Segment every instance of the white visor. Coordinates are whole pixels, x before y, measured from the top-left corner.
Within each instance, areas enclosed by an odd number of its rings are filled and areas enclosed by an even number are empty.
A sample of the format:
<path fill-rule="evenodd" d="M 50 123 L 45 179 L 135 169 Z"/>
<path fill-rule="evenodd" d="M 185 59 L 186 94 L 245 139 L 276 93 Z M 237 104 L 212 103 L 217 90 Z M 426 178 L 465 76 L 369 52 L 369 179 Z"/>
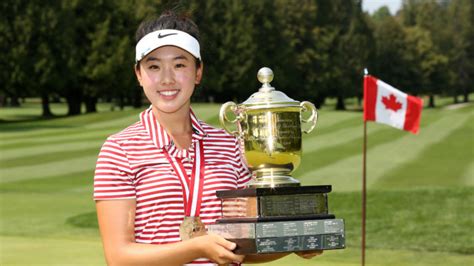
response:
<path fill-rule="evenodd" d="M 137 43 L 136 48 L 136 64 L 148 54 L 154 50 L 160 47 L 169 45 L 178 47 L 185 50 L 191 54 L 198 59 L 201 60 L 199 42 L 193 37 L 189 34 L 185 32 L 177 30 L 166 29 L 152 32 L 146 35 Z"/>

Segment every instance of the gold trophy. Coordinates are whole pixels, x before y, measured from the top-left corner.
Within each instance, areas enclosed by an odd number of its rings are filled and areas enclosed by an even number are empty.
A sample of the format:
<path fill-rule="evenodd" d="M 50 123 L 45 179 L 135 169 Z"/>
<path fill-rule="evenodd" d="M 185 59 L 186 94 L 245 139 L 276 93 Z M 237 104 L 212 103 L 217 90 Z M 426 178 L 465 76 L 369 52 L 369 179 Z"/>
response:
<path fill-rule="evenodd" d="M 270 85 L 274 75 L 270 68 L 264 67 L 259 70 L 257 76 L 262 85 L 259 91 L 251 96 L 239 106 L 233 102 L 227 102 L 221 107 L 219 117 L 221 125 L 230 133 L 236 135 L 242 140 L 245 151 L 245 156 L 248 165 L 256 176 L 250 186 L 258 187 L 299 186 L 300 182 L 290 175 L 300 164 L 302 151 L 302 124 L 309 124 L 308 129 L 303 130 L 304 133 L 310 133 L 316 125 L 318 116 L 315 106 L 307 101 L 299 102 L 290 98 Z M 239 131 L 229 131 L 227 123 L 238 124 Z M 230 121 L 226 114 L 231 110 L 237 117 Z M 312 112 L 307 120 L 302 117 L 303 112 Z"/>
<path fill-rule="evenodd" d="M 222 218 L 213 225 L 208 226 L 208 231 L 221 235 L 237 244 L 236 254 L 252 254 L 314 250 L 339 249 L 345 247 L 345 236 L 344 221 L 329 213 L 327 195 L 331 190 L 331 186 L 303 186 L 290 174 L 301 164 L 302 148 L 302 132 L 307 133 L 311 132 L 317 124 L 318 113 L 313 104 L 307 101 L 299 102 L 290 98 L 270 85 L 274 75 L 270 68 L 264 67 L 259 70 L 257 76 L 262 85 L 260 89 L 241 104 L 227 102 L 221 107 L 219 117 L 221 124 L 226 131 L 238 137 L 241 141 L 246 161 L 253 174 L 253 179 L 245 190 L 217 191 L 216 195 L 222 200 Z M 237 130 L 233 131 L 229 129 L 228 124 L 234 124 Z M 235 118 L 228 118 L 230 112 Z"/>

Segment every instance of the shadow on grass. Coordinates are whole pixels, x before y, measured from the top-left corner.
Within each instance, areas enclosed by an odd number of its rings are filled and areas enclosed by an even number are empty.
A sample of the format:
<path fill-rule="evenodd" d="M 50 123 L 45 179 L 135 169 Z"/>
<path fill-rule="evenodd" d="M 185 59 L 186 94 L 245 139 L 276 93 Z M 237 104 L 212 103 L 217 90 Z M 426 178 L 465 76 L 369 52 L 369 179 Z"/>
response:
<path fill-rule="evenodd" d="M 53 129 L 70 128 L 75 127 L 70 125 L 65 125 L 50 123 L 42 123 L 45 122 L 54 121 L 58 119 L 69 117 L 65 115 L 60 115 L 45 117 L 40 116 L 22 115 L 17 115 L 15 120 L 10 120 L 0 119 L 0 127 L 3 132 L 23 132 L 32 130 L 43 129 Z"/>
<path fill-rule="evenodd" d="M 80 228 L 98 228 L 98 223 L 97 219 L 96 212 L 87 212 L 89 213 L 84 213 L 74 216 L 70 217 L 66 220 L 66 224 L 72 225 L 72 226 Z"/>
<path fill-rule="evenodd" d="M 1 124 L 22 123 L 44 121 L 51 120 L 68 117 L 67 115 L 56 115 L 48 116 L 28 115 L 23 115 L 19 114 L 21 115 L 15 115 L 13 119 L 6 119 L 0 118 L 0 124 Z"/>

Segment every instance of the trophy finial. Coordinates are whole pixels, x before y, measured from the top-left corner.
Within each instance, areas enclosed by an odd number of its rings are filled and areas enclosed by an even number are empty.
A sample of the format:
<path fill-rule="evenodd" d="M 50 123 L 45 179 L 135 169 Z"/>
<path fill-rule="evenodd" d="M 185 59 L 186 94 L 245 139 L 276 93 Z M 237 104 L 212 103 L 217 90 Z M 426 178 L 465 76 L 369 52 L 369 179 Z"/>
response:
<path fill-rule="evenodd" d="M 273 76 L 273 72 L 270 68 L 266 67 L 263 67 L 258 71 L 257 76 L 258 80 L 262 83 L 262 88 L 271 87 L 270 83 L 273 79 L 274 75 Z"/>

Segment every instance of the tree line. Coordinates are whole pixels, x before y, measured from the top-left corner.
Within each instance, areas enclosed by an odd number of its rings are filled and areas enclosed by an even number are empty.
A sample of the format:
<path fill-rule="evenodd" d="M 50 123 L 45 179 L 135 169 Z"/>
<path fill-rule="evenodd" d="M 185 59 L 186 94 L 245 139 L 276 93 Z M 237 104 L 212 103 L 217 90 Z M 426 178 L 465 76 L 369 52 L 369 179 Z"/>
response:
<path fill-rule="evenodd" d="M 195 100 L 204 102 L 243 101 L 259 88 L 256 73 L 260 67 L 267 66 L 273 69 L 275 76 L 272 85 L 294 99 L 312 101 L 319 107 L 329 98 L 337 99 L 336 109 L 345 109 L 345 99 L 352 97 L 362 98 L 362 72 L 366 67 L 371 74 L 408 93 L 429 96 L 429 106 L 435 107 L 434 95 L 452 96 L 454 101 L 468 101 L 468 94 L 473 92 L 474 56 L 474 9 L 472 0 L 405 0 L 397 14 L 391 14 L 386 6 L 371 14 L 362 11 L 362 0 L 248 0 L 232 1 L 210 0 L 167 1 L 149 0 L 49 0 L 7 0 L 1 2 L 0 35 L 0 48 L 3 53 L 0 60 L 0 105 L 18 105 L 21 97 L 41 97 L 44 116 L 51 116 L 49 100 L 63 98 L 68 104 L 68 115 L 80 114 L 83 103 L 87 112 L 95 112 L 98 101 L 114 101 L 120 108 L 127 105 L 142 106 L 143 96 L 133 73 L 135 45 L 134 32 L 143 19 L 159 15 L 163 10 L 172 9 L 189 14 L 201 29 L 201 43 L 204 65 L 204 78 L 194 95 Z"/>

